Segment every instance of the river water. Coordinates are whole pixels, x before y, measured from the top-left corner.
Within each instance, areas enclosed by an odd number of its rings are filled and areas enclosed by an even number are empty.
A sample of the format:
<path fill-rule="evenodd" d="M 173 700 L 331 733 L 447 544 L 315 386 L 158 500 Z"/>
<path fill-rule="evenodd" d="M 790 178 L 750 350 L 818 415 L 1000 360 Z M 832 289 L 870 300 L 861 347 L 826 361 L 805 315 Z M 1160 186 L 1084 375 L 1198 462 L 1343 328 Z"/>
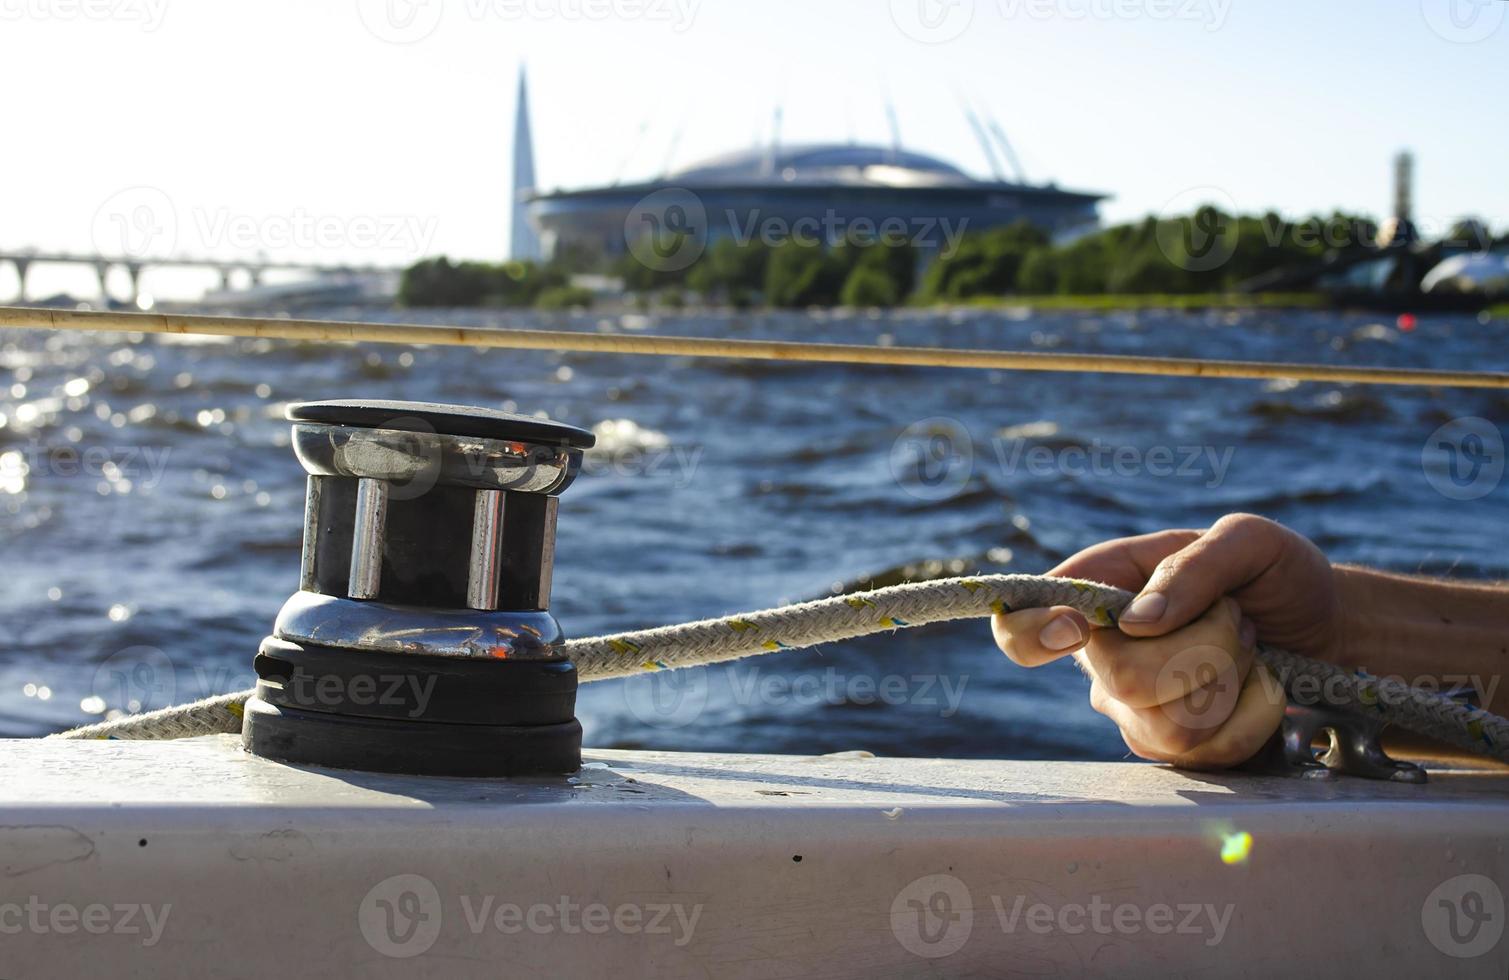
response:
<path fill-rule="evenodd" d="M 1109 537 L 1207 523 L 1230 510 L 1256 511 L 1291 524 L 1338 559 L 1409 572 L 1508 578 L 1509 492 L 1498 482 L 1509 395 L 1468 390 L 865 367 L 257 341 L 26 333 L 5 335 L 0 355 L 0 735 L 31 735 L 251 685 L 250 658 L 297 579 L 304 478 L 289 449 L 283 403 L 352 396 L 445 401 L 537 412 L 598 431 L 601 445 L 561 505 L 553 609 L 570 635 L 582 636 L 760 608 L 857 586 L 960 572 L 1041 571 L 1076 549 Z M 579 709 L 589 746 L 727 751 L 1116 759 L 1126 753 L 1113 727 L 1085 705 L 1086 683 L 1066 663 L 1028 672 L 1005 661 L 981 621 L 931 627 L 710 669 L 583 686 Z M 451 324 L 813 340 L 1504 370 L 1505 322 L 1425 316 L 1410 333 L 1375 315 L 1296 312 L 1082 314 L 1038 312 L 627 316 L 586 313 L 550 317 L 467 311 L 427 316 Z M 342 308 L 331 318 L 427 318 Z"/>

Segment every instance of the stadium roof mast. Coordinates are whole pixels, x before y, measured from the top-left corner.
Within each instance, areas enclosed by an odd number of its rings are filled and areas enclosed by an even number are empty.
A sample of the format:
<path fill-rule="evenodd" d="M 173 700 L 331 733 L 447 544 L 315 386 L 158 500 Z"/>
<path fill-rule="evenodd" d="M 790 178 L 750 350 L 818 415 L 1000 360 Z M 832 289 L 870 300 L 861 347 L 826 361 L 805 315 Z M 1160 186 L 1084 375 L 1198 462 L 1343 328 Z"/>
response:
<path fill-rule="evenodd" d="M 517 92 L 512 165 L 512 191 L 510 204 L 511 220 L 508 257 L 512 261 L 540 261 L 542 254 L 539 237 L 529 222 L 523 200 L 525 195 L 535 189 L 536 183 L 525 70 L 521 63 Z"/>
<path fill-rule="evenodd" d="M 1005 178 L 994 148 L 979 117 L 970 104 L 967 98 L 961 90 L 956 89 L 956 97 L 970 127 L 983 151 L 992 174 L 996 181 L 1003 182 Z"/>
<path fill-rule="evenodd" d="M 625 172 L 630 163 L 637 154 L 643 142 L 645 136 L 650 126 L 650 120 L 646 119 L 641 121 L 630 144 L 628 149 L 621 159 L 608 186 L 616 186 L 621 183 Z"/>
<path fill-rule="evenodd" d="M 892 137 L 891 147 L 894 159 L 893 163 L 898 160 L 902 150 L 902 143 L 899 123 L 894 103 L 887 91 L 886 100 L 886 113 Z"/>
<path fill-rule="evenodd" d="M 783 115 L 782 105 L 777 104 L 773 110 L 771 136 L 768 144 L 765 168 L 767 174 L 774 174 L 780 146 Z"/>
<path fill-rule="evenodd" d="M 1025 173 L 1015 152 L 1002 127 L 994 118 L 989 117 L 989 127 L 991 132 L 997 140 L 1018 183 L 1024 184 L 1028 182 Z"/>

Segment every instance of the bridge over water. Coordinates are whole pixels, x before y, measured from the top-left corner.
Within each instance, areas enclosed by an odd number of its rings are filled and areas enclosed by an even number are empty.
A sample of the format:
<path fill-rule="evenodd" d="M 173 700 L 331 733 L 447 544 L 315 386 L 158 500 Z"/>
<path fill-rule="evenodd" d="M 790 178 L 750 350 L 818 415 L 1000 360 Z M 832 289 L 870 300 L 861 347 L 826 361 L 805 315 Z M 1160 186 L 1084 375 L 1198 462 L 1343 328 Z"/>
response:
<path fill-rule="evenodd" d="M 19 284 L 16 302 L 27 302 L 27 276 L 32 266 L 48 264 L 80 265 L 94 268 L 99 281 L 101 298 L 110 299 L 106 278 L 113 268 L 124 268 L 130 280 L 129 302 L 135 306 L 140 296 L 140 281 L 143 271 L 150 268 L 182 268 L 211 270 L 219 273 L 222 291 L 234 289 L 232 275 L 243 272 L 250 287 L 258 286 L 267 272 L 296 272 L 318 277 L 327 277 L 399 272 L 397 267 L 352 264 L 342 265 L 295 262 L 264 258 L 233 259 L 187 256 L 167 256 L 163 257 L 104 255 L 28 250 L 0 251 L 0 264 L 9 263 L 15 268 Z"/>

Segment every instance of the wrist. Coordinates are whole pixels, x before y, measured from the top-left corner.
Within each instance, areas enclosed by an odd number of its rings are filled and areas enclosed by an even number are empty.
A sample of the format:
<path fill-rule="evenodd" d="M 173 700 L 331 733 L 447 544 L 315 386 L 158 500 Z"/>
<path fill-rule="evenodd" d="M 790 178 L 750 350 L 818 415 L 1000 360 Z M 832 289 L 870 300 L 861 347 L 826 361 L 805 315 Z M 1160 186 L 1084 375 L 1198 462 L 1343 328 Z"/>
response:
<path fill-rule="evenodd" d="M 1509 636 L 1509 589 L 1498 585 L 1397 575 L 1353 566 L 1333 566 L 1338 606 L 1334 663 L 1380 676 L 1394 677 L 1412 685 L 1471 686 L 1477 693 L 1482 706 L 1501 711 L 1507 693 L 1498 689 L 1502 673 L 1509 665 L 1505 639 Z"/>

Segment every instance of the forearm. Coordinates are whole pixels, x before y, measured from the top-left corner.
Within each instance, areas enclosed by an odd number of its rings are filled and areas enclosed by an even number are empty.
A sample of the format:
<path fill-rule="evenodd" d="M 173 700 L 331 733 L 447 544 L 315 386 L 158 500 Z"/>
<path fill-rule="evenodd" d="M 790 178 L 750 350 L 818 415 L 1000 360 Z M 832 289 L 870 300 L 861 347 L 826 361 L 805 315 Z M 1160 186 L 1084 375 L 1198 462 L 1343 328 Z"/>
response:
<path fill-rule="evenodd" d="M 1481 706 L 1498 714 L 1509 714 L 1509 686 L 1502 683 L 1509 661 L 1509 586 L 1405 576 L 1348 566 L 1335 566 L 1341 620 L 1339 661 L 1348 667 L 1364 669 L 1373 675 L 1395 677 L 1417 686 L 1436 685 L 1443 689 L 1468 685 L 1476 692 Z"/>

